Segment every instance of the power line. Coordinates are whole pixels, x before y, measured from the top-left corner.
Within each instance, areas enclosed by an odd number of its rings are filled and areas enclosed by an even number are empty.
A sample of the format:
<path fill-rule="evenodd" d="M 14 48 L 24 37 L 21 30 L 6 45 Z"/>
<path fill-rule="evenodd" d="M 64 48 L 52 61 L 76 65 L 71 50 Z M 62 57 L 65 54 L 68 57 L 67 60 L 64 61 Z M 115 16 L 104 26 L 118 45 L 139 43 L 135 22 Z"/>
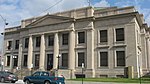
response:
<path fill-rule="evenodd" d="M 52 8 L 64 0 L 60 0 L 53 5 L 49 7 L 39 14 L 39 15 L 43 13 Z"/>

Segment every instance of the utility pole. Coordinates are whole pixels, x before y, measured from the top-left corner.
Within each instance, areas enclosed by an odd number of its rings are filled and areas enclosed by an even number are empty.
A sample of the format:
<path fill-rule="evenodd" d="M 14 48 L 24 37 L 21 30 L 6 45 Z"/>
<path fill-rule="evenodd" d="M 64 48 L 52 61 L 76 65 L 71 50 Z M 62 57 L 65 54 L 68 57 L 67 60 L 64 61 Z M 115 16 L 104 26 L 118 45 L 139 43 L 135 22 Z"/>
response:
<path fill-rule="evenodd" d="M 91 5 L 91 0 L 88 0 L 88 3 L 90 7 Z"/>
<path fill-rule="evenodd" d="M 1 62 L 1 71 L 3 71 L 3 68 L 4 68 L 4 62 L 3 61 L 5 61 L 3 60 L 3 56 L 1 56 L 1 59 L 0 59 L 1 61 L 0 62 Z M 3 16 L 0 14 L 0 16 L 4 22 L 4 30 L 5 30 L 5 26 L 9 24 L 6 22 L 6 19 L 3 18 Z M 4 43 L 3 43 L 2 55 L 4 55 L 3 49 L 4 50 Z M 4 35 L 4 31 L 1 33 L 1 35 Z M 4 42 L 4 41 L 3 41 Z"/>

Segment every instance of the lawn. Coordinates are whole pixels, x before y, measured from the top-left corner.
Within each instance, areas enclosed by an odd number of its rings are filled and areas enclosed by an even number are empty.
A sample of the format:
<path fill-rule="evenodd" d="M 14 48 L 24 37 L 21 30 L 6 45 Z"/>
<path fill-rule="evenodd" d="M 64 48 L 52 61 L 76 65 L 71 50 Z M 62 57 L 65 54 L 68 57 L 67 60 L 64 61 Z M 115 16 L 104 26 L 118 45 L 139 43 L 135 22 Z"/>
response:
<path fill-rule="evenodd" d="M 83 78 L 83 81 L 96 82 L 110 82 L 123 83 L 140 83 L 140 79 L 135 79 L 121 78 Z M 141 78 L 141 83 L 150 83 L 150 78 Z M 78 81 L 82 81 L 82 78 L 78 78 L 76 79 L 72 79 L 70 80 Z"/>

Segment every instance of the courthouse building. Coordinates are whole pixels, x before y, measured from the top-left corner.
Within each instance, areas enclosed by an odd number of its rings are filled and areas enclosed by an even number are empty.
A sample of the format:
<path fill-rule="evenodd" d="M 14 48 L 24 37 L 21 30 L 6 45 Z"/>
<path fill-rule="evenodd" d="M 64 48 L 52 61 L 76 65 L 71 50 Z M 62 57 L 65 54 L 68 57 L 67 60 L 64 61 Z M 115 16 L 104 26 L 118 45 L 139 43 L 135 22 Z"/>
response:
<path fill-rule="evenodd" d="M 106 8 L 98 7 L 85 7 L 83 8 L 75 9 L 67 11 L 50 14 L 47 14 L 43 16 L 35 17 L 27 19 L 21 21 L 21 25 L 5 29 L 4 36 L 4 69 L 11 71 L 15 69 L 29 69 L 33 68 L 33 70 L 44 70 L 48 71 L 53 70 L 58 70 L 58 74 L 62 74 L 67 78 L 72 78 L 81 76 L 82 72 L 82 62 L 84 65 L 83 74 L 87 77 L 121 77 L 125 76 L 129 72 L 134 77 L 138 77 L 150 71 L 150 37 L 149 39 L 150 34 L 150 30 L 147 24 L 144 22 L 143 15 L 138 12 L 134 7 L 126 7 L 122 8 L 114 7 L 104 7 Z M 126 66 L 131 68 L 128 68 L 126 73 Z"/>

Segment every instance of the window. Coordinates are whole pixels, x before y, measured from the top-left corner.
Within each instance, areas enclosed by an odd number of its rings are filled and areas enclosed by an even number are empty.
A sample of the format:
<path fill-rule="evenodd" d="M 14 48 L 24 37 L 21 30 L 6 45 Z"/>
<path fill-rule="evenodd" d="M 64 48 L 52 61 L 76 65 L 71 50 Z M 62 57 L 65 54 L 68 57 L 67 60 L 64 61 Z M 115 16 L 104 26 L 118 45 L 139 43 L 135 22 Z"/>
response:
<path fill-rule="evenodd" d="M 68 53 L 62 53 L 62 67 L 67 68 L 68 66 Z"/>
<path fill-rule="evenodd" d="M 108 66 L 108 52 L 100 52 L 100 66 L 104 66 L 104 67 Z"/>
<path fill-rule="evenodd" d="M 48 38 L 48 46 L 53 46 L 54 44 L 54 35 L 49 35 Z"/>
<path fill-rule="evenodd" d="M 24 55 L 24 59 L 23 66 L 26 67 L 27 67 L 28 57 L 28 55 Z"/>
<path fill-rule="evenodd" d="M 39 69 L 39 67 L 40 55 L 39 54 L 35 54 L 35 69 Z"/>
<path fill-rule="evenodd" d="M 17 67 L 18 65 L 18 55 L 15 55 L 13 59 L 14 59 L 14 67 Z"/>
<path fill-rule="evenodd" d="M 15 49 L 19 49 L 19 40 L 16 40 L 15 45 Z"/>
<path fill-rule="evenodd" d="M 12 41 L 8 41 L 8 49 L 9 51 L 12 47 Z"/>
<path fill-rule="evenodd" d="M 116 41 L 124 41 L 124 28 L 118 28 L 120 29 L 116 29 Z"/>
<path fill-rule="evenodd" d="M 80 44 L 81 43 L 85 43 L 85 32 L 78 32 L 78 43 Z"/>
<path fill-rule="evenodd" d="M 51 70 L 53 67 L 53 54 L 47 54 L 47 70 Z"/>
<path fill-rule="evenodd" d="M 100 30 L 100 42 L 107 42 L 107 30 Z"/>
<path fill-rule="evenodd" d="M 7 66 L 10 66 L 10 56 L 7 56 Z"/>
<path fill-rule="evenodd" d="M 84 52 L 79 52 L 78 55 L 78 67 L 81 67 L 83 62 L 85 65 L 85 59 Z"/>
<path fill-rule="evenodd" d="M 68 38 L 69 34 L 67 33 L 63 34 L 62 35 L 62 45 L 68 45 Z"/>
<path fill-rule="evenodd" d="M 29 38 L 25 38 L 25 48 L 28 48 L 29 42 Z"/>
<path fill-rule="evenodd" d="M 116 51 L 117 59 L 117 66 L 125 66 L 125 51 Z"/>
<path fill-rule="evenodd" d="M 36 37 L 36 47 L 40 47 L 41 39 L 41 37 Z"/>

